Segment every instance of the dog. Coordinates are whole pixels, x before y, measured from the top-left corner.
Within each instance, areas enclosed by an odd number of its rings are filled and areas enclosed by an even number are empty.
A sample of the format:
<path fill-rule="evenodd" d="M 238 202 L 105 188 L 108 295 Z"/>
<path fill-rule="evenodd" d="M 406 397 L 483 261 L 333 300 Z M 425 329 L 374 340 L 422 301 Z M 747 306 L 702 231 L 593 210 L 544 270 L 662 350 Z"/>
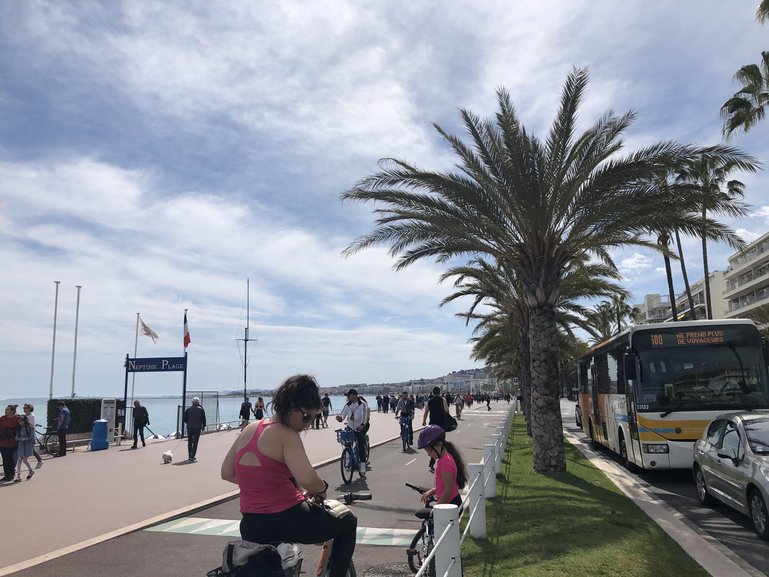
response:
<path fill-rule="evenodd" d="M 162 455 L 163 462 L 164 464 L 168 464 L 172 462 L 173 457 L 171 449 L 167 451 L 165 451 Z"/>

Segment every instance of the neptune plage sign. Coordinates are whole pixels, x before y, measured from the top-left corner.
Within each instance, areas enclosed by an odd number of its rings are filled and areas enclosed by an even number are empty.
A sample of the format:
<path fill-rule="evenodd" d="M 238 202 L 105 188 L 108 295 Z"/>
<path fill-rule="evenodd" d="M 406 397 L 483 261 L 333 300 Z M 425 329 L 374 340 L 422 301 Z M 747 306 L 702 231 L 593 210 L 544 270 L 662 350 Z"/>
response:
<path fill-rule="evenodd" d="M 163 357 L 159 358 L 126 358 L 126 368 L 127 372 L 162 372 L 185 371 L 186 367 L 186 357 Z"/>

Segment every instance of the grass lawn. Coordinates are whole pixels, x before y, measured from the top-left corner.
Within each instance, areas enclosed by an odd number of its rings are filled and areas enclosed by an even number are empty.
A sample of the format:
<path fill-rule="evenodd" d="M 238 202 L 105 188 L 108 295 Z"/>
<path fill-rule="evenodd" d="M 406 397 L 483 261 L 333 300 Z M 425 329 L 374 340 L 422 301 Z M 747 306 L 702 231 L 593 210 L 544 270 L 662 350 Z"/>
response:
<path fill-rule="evenodd" d="M 512 428 L 501 473 L 497 478 L 497 497 L 487 501 L 486 511 L 488 539 L 474 540 L 468 536 L 461 550 L 465 577 L 552 577 L 563 576 L 586 577 L 708 577 L 708 573 L 685 553 L 663 530 L 618 489 L 574 447 L 566 443 L 567 472 L 535 475 L 533 468 L 531 439 L 527 435 L 522 417 L 518 415 Z"/>

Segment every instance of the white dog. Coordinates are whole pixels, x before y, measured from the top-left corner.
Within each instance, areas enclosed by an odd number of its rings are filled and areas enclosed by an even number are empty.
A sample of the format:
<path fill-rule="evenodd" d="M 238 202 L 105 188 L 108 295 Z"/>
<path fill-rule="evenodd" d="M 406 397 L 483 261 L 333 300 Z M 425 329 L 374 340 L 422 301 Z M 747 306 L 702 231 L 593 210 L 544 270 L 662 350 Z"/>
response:
<path fill-rule="evenodd" d="M 172 462 L 173 455 L 171 450 L 167 450 L 169 451 L 165 451 L 162 455 L 163 463 L 167 464 Z"/>

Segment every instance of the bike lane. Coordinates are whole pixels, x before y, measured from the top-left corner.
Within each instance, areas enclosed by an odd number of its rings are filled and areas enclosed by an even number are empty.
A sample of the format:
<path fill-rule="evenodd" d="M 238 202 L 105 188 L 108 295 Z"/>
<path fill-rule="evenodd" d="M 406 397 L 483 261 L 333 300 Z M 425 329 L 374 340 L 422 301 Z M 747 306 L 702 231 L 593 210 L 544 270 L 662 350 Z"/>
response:
<path fill-rule="evenodd" d="M 223 502 L 190 511 L 183 516 L 117 537 L 14 573 L 18 577 L 69 577 L 107 573 L 159 577 L 185 575 L 203 575 L 221 563 L 222 550 L 227 542 L 239 538 L 238 525 L 240 516 L 237 497 Z M 392 436 L 391 440 L 372 448 L 370 467 L 364 480 L 356 473 L 351 484 L 345 485 L 342 481 L 338 458 L 319 467 L 320 474 L 330 485 L 329 496 L 352 491 L 373 493 L 373 500 L 356 503 L 352 508 L 358 518 L 358 542 L 354 559 L 359 576 L 410 575 L 406 562 L 406 548 L 421 524 L 413 514 L 420 506 L 418 494 L 404 486 L 405 482 L 432 487 L 433 477 L 427 468 L 428 459 L 422 450 L 403 454 L 399 436 Z M 492 403 L 492 411 L 487 411 L 485 405 L 464 412 L 458 429 L 448 435 L 459 447 L 467 463 L 478 462 L 483 458 L 483 447 L 512 407 L 504 402 Z M 309 576 L 314 574 L 320 548 L 314 545 L 303 546 L 305 571 Z M 397 435 L 398 422 L 390 416 Z M 341 446 L 336 444 L 335 453 L 341 453 Z M 419 411 L 415 423 L 421 425 Z"/>

